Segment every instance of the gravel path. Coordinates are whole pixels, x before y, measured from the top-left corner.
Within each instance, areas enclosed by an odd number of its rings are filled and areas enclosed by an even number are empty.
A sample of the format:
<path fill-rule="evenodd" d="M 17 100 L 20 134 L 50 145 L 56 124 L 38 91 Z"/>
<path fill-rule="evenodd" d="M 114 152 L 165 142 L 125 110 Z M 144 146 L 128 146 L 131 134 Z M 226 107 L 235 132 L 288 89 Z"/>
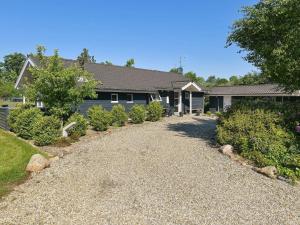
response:
<path fill-rule="evenodd" d="M 81 224 L 182 224 L 282 224 L 300 224 L 300 213 L 299 202 L 300 192 L 299 187 L 294 187 L 279 180 L 272 180 L 234 162 L 209 145 L 210 139 L 213 135 L 215 124 L 213 120 L 206 119 L 199 117 L 191 117 L 177 118 L 167 118 L 162 122 L 131 126 L 115 131 L 108 135 L 75 144 L 76 151 L 55 162 L 52 166 L 20 186 L 0 203 L 0 224 Z"/>

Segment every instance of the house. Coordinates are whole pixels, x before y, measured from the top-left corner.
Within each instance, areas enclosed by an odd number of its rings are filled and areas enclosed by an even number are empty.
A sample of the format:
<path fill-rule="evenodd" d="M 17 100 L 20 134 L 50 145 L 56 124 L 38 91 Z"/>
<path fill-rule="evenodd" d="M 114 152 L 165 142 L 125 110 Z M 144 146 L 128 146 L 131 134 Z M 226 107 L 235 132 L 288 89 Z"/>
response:
<path fill-rule="evenodd" d="M 159 101 L 168 113 L 180 115 L 181 114 L 197 112 L 203 112 L 204 108 L 204 91 L 200 86 L 184 77 L 183 75 L 175 73 L 119 66 L 94 63 L 86 63 L 84 69 L 93 74 L 95 79 L 102 82 L 96 87 L 97 99 L 87 99 L 79 106 L 78 111 L 85 114 L 91 105 L 102 105 L 105 109 L 110 110 L 115 104 L 123 104 L 128 111 L 134 104 L 148 105 L 150 101 Z M 40 66 L 37 58 L 33 57 L 28 57 L 22 69 L 15 85 L 16 88 L 20 88 L 26 82 L 32 82 L 32 77 L 28 69 L 30 67 Z M 76 61 L 74 60 L 61 59 L 66 67 L 76 63 Z M 43 106 L 41 102 L 37 102 L 38 108 Z"/>
<path fill-rule="evenodd" d="M 286 92 L 276 84 L 262 84 L 260 85 L 251 85 L 229 86 L 224 86 L 214 87 L 208 91 L 209 99 L 209 107 L 211 112 L 218 111 L 226 111 L 226 108 L 230 107 L 234 102 L 239 100 L 246 99 L 266 99 L 272 101 L 282 102 L 289 101 L 300 101 L 300 90 L 293 93 L 288 93 Z"/>

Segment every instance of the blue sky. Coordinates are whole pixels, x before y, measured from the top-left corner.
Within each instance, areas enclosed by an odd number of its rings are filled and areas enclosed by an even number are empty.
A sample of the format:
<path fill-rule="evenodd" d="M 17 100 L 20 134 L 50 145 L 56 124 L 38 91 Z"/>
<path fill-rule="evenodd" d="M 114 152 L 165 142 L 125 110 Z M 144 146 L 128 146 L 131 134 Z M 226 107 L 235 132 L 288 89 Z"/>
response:
<path fill-rule="evenodd" d="M 26 54 L 34 51 L 37 44 L 42 44 L 48 49 L 47 53 L 51 54 L 55 48 L 59 49 L 61 56 L 67 58 L 76 58 L 84 47 L 89 48 L 91 55 L 95 56 L 97 62 L 108 60 L 118 65 L 123 65 L 130 58 L 134 58 L 136 62 L 136 67 L 154 69 L 166 71 L 171 68 L 179 65 L 179 58 L 182 57 L 185 72 L 194 71 L 200 76 L 206 77 L 210 75 L 214 75 L 227 78 L 232 75 L 241 75 L 256 69 L 242 59 L 242 55 L 237 53 L 238 49 L 235 47 L 225 48 L 226 40 L 233 21 L 240 17 L 239 11 L 241 6 L 254 4 L 258 0 L 186 0 L 155 0 L 147 1 L 137 0 L 117 1 L 87 0 L 83 1 L 57 0 L 38 0 L 22 1 L 13 0 L 1 2 L 0 19 L 1 23 L 0 48 L 0 58 L 7 54 L 14 52 L 21 52 Z"/>

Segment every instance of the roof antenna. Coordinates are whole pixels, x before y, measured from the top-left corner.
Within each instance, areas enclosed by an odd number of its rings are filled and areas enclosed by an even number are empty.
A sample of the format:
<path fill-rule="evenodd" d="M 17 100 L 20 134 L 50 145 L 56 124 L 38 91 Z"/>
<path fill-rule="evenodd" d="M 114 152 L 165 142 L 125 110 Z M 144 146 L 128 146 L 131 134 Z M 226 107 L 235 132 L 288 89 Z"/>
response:
<path fill-rule="evenodd" d="M 183 70 L 182 61 L 182 57 L 180 56 L 179 60 L 179 64 L 178 71 L 180 74 L 183 74 Z"/>

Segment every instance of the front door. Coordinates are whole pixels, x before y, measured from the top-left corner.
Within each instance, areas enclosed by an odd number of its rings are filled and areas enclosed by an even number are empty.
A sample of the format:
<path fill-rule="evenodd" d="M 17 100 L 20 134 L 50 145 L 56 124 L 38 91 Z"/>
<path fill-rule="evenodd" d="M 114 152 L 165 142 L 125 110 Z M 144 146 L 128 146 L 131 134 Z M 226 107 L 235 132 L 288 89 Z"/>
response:
<path fill-rule="evenodd" d="M 174 113 L 175 115 L 179 115 L 182 111 L 182 95 L 181 91 L 174 91 Z"/>

